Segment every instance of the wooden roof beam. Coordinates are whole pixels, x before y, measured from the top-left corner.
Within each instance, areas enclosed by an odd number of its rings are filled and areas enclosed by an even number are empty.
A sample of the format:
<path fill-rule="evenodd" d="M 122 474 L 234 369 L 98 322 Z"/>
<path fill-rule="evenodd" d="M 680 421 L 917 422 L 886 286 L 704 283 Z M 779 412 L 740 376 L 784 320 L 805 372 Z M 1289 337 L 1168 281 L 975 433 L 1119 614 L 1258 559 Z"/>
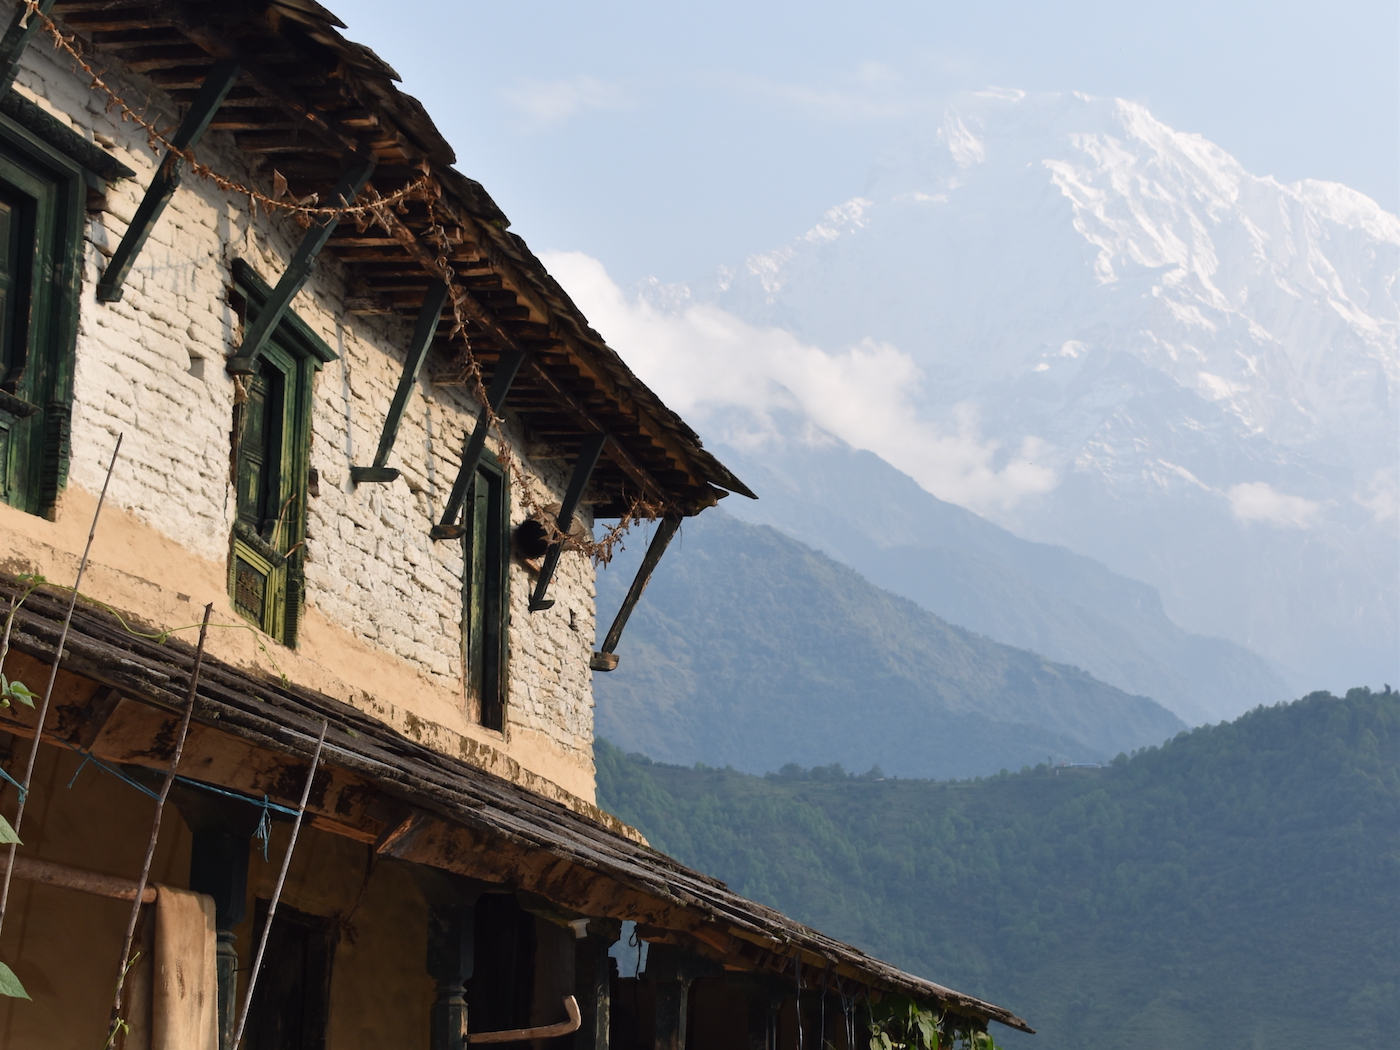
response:
<path fill-rule="evenodd" d="M 339 151 L 347 150 L 361 154 L 363 147 L 357 135 L 340 127 L 324 113 L 305 104 L 297 91 L 260 62 L 243 53 L 242 49 L 176 0 L 153 0 L 153 8 L 164 21 L 178 30 L 215 59 L 232 59 L 240 62 L 249 80 L 273 102 L 324 143 Z"/>
<path fill-rule="evenodd" d="M 512 289 L 538 316 L 538 320 L 550 326 L 570 350 L 588 365 L 593 365 L 582 341 L 566 331 L 557 331 L 558 327 L 577 328 L 572 319 L 553 309 L 515 265 L 499 249 L 492 251 L 495 246 L 482 224 L 472 216 L 452 207 L 451 215 L 491 258 L 493 269 L 507 281 Z M 589 378 L 601 389 L 637 418 L 644 433 L 652 440 L 662 445 L 670 455 L 692 478 L 697 488 L 708 489 L 709 484 L 705 473 L 661 425 L 629 395 L 622 391 L 597 366 L 588 367 Z M 741 487 L 739 491 L 752 495 Z"/>

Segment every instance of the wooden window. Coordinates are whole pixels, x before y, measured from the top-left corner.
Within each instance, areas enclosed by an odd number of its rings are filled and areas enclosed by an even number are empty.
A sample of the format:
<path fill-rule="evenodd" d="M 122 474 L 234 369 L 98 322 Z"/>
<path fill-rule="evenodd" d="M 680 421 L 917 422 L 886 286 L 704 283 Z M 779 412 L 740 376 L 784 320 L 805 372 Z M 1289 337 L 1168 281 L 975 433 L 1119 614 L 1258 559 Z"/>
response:
<path fill-rule="evenodd" d="M 248 1050 L 322 1050 L 326 1045 L 332 969 L 338 932 L 334 920 L 302 912 L 281 902 L 276 911 L 248 1017 L 244 1046 Z M 255 928 L 260 931 L 266 920 L 268 902 L 260 898 L 256 903 Z"/>
<path fill-rule="evenodd" d="M 467 505 L 464 536 L 463 611 L 463 654 L 467 694 L 481 726 L 499 731 L 503 730 L 508 678 L 508 593 L 510 545 L 507 479 L 494 457 L 484 453 Z"/>
<path fill-rule="evenodd" d="M 275 639 L 295 647 L 303 597 L 313 381 L 317 369 L 336 356 L 299 319 L 289 314 L 276 330 L 258 359 L 255 373 L 242 378 L 234 416 L 235 512 L 228 587 L 237 611 Z M 255 318 L 268 293 L 268 287 L 242 262 L 236 264 L 233 303 L 246 324 Z"/>
<path fill-rule="evenodd" d="M 67 476 L 73 364 L 86 188 L 82 170 L 6 119 L 0 116 L 0 500 L 27 511 L 52 517 Z"/>

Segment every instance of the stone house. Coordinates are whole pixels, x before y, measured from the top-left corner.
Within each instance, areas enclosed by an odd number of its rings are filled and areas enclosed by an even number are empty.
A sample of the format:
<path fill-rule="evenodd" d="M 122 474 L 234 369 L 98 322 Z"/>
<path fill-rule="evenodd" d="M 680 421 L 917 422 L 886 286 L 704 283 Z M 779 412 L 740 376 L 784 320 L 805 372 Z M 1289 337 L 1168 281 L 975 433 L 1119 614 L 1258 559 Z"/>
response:
<path fill-rule="evenodd" d="M 612 671 L 624 622 L 678 524 L 744 487 L 593 331 L 480 186 L 453 169 L 453 152 L 390 68 L 314 0 L 36 0 L 18 5 L 0 46 L 0 605 L 6 617 L 0 808 L 15 827 L 0 904 L 0 960 L 30 998 L 0 998 L 0 1043 L 7 1047 L 283 1048 L 453 1047 L 507 1037 L 536 1045 L 797 1048 L 817 1039 L 848 1050 L 871 1005 L 902 995 L 942 1013 L 948 1032 L 1025 1024 L 1008 1011 L 902 972 L 735 894 L 659 853 L 595 804 L 591 675 Z M 608 545 L 594 519 L 634 521 L 652 537 L 642 573 L 598 648 L 593 567 Z M 622 976 L 610 955 L 624 928 L 648 958 L 639 976 Z"/>

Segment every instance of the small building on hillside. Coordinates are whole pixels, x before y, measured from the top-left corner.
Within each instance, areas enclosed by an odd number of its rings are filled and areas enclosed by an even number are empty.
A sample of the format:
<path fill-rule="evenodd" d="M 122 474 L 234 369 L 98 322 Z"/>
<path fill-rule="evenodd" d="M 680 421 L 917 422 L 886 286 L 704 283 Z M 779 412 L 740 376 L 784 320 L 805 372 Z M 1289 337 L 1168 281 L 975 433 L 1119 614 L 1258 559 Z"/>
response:
<path fill-rule="evenodd" d="M 5 618 L 0 804 L 20 843 L 0 849 L 0 1044 L 9 1050 L 116 1045 L 131 1050 L 453 1048 L 490 1040 L 584 1049 L 864 1046 L 866 1018 L 903 996 L 942 1017 L 946 1035 L 1025 1024 L 1009 1011 L 900 971 L 738 895 L 661 854 L 594 803 L 592 674 L 612 671 L 625 619 L 680 521 L 745 488 L 594 332 L 479 185 L 453 169 L 454 153 L 390 68 L 315 0 L 27 0 L 0 42 L 0 612 Z M 637 523 L 652 536 L 642 572 L 598 646 L 593 566 L 608 550 L 595 518 Z M 610 953 L 625 927 L 647 954 L 640 976 L 620 977 Z"/>

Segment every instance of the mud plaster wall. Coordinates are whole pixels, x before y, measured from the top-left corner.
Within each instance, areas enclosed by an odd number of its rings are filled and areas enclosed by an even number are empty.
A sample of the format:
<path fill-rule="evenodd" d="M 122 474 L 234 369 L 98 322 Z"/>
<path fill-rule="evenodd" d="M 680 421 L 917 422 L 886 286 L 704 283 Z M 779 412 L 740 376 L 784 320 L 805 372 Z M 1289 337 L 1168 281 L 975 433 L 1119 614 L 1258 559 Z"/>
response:
<path fill-rule="evenodd" d="M 333 967 L 327 1050 L 375 1050 L 387 1046 L 427 1046 L 433 984 L 426 971 L 427 908 L 405 865 L 367 863 L 368 846 L 305 827 L 299 837 L 282 900 L 288 906 L 337 921 L 340 931 Z M 0 997 L 0 1045 L 10 1050 L 78 1050 L 104 1046 L 130 904 L 73 890 L 16 880 L 13 884 L 0 955 L 24 983 L 32 1002 Z M 139 875 L 155 803 L 91 764 L 79 771 L 81 757 L 47 745 L 41 749 L 23 835 L 27 855 L 133 880 Z M 270 898 L 289 837 L 289 825 L 277 823 L 265 859 L 255 838 L 250 863 L 246 921 L 235 929 L 240 960 L 239 1003 L 255 946 L 255 900 Z M 188 887 L 191 835 L 175 805 L 166 808 L 150 881 L 180 887 Z M 133 969 L 123 1016 L 133 1024 L 123 1050 L 149 1048 L 149 1005 L 142 1002 L 140 961 Z M 21 767 L 30 742 L 0 733 L 0 760 L 13 771 Z M 14 789 L 7 787 L 0 797 L 11 811 Z"/>
<path fill-rule="evenodd" d="M 431 745 L 529 783 L 542 778 L 587 801 L 593 798 L 591 673 L 588 666 L 595 630 L 593 569 L 583 556 L 566 554 L 551 587 L 554 608 L 531 615 L 525 605 L 534 580 L 518 562 L 511 569 L 510 686 L 504 735 L 477 727 L 464 702 L 461 651 L 461 547 L 429 540 L 428 531 L 455 476 L 464 435 L 475 422 L 474 402 L 462 390 L 421 383 L 408 408 L 391 461 L 404 475 L 392 485 L 351 485 L 348 466 L 371 461 L 384 416 L 400 374 L 408 325 L 344 313 L 344 275 L 325 257 L 293 309 L 341 358 L 324 366 L 315 385 L 311 464 L 320 474 L 319 496 L 308 501 L 306 619 L 297 653 L 234 628 L 215 632 L 210 647 L 225 658 L 273 671 L 356 704 Z M 126 537 L 84 590 L 161 628 L 197 621 L 204 602 L 215 601 L 217 620 L 240 624 L 225 593 L 228 546 L 234 510 L 229 475 L 234 388 L 222 360 L 240 338 L 228 300 L 232 260 L 240 256 L 274 284 L 302 233 L 289 219 L 249 214 L 248 202 L 189 175 L 152 233 L 116 304 L 97 303 L 94 286 L 159 162 L 138 129 L 104 112 L 105 101 L 42 36 L 27 50 L 17 89 L 138 172 L 137 178 L 110 186 L 106 211 L 88 216 L 78 341 L 70 482 L 55 523 L 32 521 L 16 526 L 10 568 L 40 568 L 62 581 L 82 539 L 117 433 L 123 434 L 121 457 L 108 494 L 110 513 L 126 518 Z M 161 126 L 178 120 L 177 108 L 147 81 L 109 68 L 104 76 Z M 271 170 L 253 171 L 229 138 L 211 133 L 198 150 L 202 158 L 229 176 L 267 187 Z M 526 463 L 540 503 L 558 502 L 567 479 L 567 463 Z M 512 523 L 525 516 L 512 485 Z M 525 436 L 514 426 L 507 438 L 520 449 Z M 0 530 L 15 518 L 0 512 Z"/>
<path fill-rule="evenodd" d="M 130 903 L 57 887 L 14 880 L 0 946 L 0 956 L 17 974 L 33 1001 L 0 997 L 0 1045 L 10 1050 L 102 1047 L 105 1043 Z M 48 746 L 41 748 L 21 834 L 25 855 L 133 880 L 139 875 L 150 832 L 154 802 L 90 765 L 80 771 L 81 757 Z M 167 811 L 150 875 L 151 882 L 188 887 L 190 834 L 173 806 Z M 21 774 L 31 741 L 0 733 L 0 761 L 15 775 Z M 0 796 L 6 812 L 13 815 L 15 790 L 6 784 Z"/>

